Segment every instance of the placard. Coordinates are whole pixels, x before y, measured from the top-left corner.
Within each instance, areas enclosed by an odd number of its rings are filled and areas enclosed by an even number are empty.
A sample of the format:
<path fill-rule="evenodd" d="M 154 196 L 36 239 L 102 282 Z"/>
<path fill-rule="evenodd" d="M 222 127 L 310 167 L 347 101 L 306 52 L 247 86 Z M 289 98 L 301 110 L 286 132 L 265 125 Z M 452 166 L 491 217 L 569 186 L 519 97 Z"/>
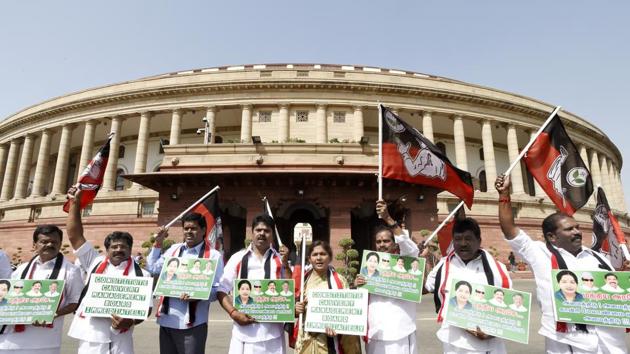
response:
<path fill-rule="evenodd" d="M 186 293 L 192 299 L 205 300 L 209 299 L 214 279 L 216 273 L 217 261 L 213 259 L 197 258 L 167 257 L 162 268 L 156 287 L 154 291 L 154 295 L 179 298 L 182 294 Z"/>
<path fill-rule="evenodd" d="M 290 279 L 278 279 L 274 280 L 262 279 L 237 279 L 234 281 L 233 300 L 233 304 L 236 309 L 251 316 L 259 322 L 293 322 L 295 319 L 295 297 L 294 280 Z"/>
<path fill-rule="evenodd" d="M 362 336 L 367 334 L 367 320 L 368 292 L 364 289 L 349 290 L 349 289 L 338 290 L 322 289 L 314 289 L 308 291 L 308 300 L 304 330 L 310 332 L 324 333 L 327 327 L 335 330 L 337 334 L 358 335 Z"/>
<path fill-rule="evenodd" d="M 529 327 L 531 304 L 531 293 L 524 292 L 483 284 L 472 283 L 461 279 L 452 279 L 446 298 L 444 321 L 450 325 L 466 329 L 474 330 L 478 327 L 486 334 L 521 343 L 527 344 L 529 337 Z"/>
<path fill-rule="evenodd" d="M 0 325 L 31 324 L 35 321 L 41 322 L 52 323 L 62 295 L 65 282 L 64 280 L 34 280 L 2 279 L 0 282 Z"/>
<path fill-rule="evenodd" d="M 369 293 L 419 303 L 422 297 L 423 280 L 425 265 L 425 259 L 421 258 L 395 255 L 383 252 L 364 250 L 360 270 L 360 274 L 364 276 L 367 282 L 362 288 L 366 289 Z"/>
<path fill-rule="evenodd" d="M 90 277 L 90 283 L 86 294 L 78 311 L 83 315 L 87 317 L 110 317 L 113 313 L 123 318 L 145 320 L 148 316 L 152 298 L 151 294 L 153 282 L 153 278 L 145 277 L 116 276 L 92 273 Z"/>
<path fill-rule="evenodd" d="M 553 295 L 554 314 L 557 321 L 572 323 L 577 323 L 603 326 L 629 328 L 630 326 L 630 272 L 588 271 L 552 270 Z"/>

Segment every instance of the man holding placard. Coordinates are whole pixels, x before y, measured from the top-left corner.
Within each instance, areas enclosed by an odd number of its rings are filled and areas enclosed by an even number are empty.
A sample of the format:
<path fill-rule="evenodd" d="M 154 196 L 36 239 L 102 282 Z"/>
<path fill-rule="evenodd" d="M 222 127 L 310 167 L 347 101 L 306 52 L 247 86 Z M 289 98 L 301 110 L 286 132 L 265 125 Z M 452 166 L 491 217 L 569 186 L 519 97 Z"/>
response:
<path fill-rule="evenodd" d="M 191 354 L 204 353 L 207 336 L 207 326 L 210 302 L 217 300 L 218 281 L 223 273 L 223 262 L 221 254 L 210 246 L 207 229 L 206 219 L 199 213 L 194 212 L 185 215 L 182 219 L 184 242 L 175 244 L 162 254 L 161 249 L 162 242 L 168 235 L 168 229 L 162 227 L 155 238 L 154 246 L 147 258 L 148 269 L 155 276 L 160 274 L 166 258 L 175 257 L 186 259 L 195 259 L 202 258 L 208 262 L 213 261 L 217 264 L 208 298 L 201 300 L 191 298 L 191 294 L 182 292 L 179 298 L 163 296 L 160 300 L 160 307 L 157 311 L 158 321 L 160 328 L 160 353 L 165 354 L 175 353 L 180 354 Z"/>
<path fill-rule="evenodd" d="M 479 325 L 473 329 L 464 329 L 447 324 L 444 320 L 444 312 L 445 304 L 453 294 L 448 294 L 453 279 L 464 279 L 473 284 L 488 284 L 496 287 L 511 288 L 511 280 L 505 265 L 495 260 L 490 253 L 480 248 L 481 241 L 480 228 L 476 220 L 470 217 L 463 219 L 457 219 L 453 227 L 452 236 L 453 250 L 440 260 L 427 277 L 425 288 L 430 292 L 434 292 L 434 299 L 438 316 L 438 322 L 443 323 L 437 333 L 437 336 L 443 344 L 444 353 L 460 353 L 464 352 L 497 354 L 506 352 L 504 340 L 487 335 Z M 465 288 L 469 293 L 473 288 Z"/>
<path fill-rule="evenodd" d="M 554 299 L 552 279 L 552 270 L 570 269 L 576 271 L 612 270 L 612 266 L 603 255 L 582 246 L 582 234 L 576 221 L 567 214 L 556 212 L 543 219 L 542 229 L 545 242 L 532 240 L 524 231 L 515 225 L 510 196 L 510 178 L 504 175 L 497 178 L 495 186 L 499 194 L 499 221 L 505 238 L 516 254 L 520 255 L 531 267 L 536 281 L 538 299 L 542 309 L 542 316 L 540 334 L 545 337 L 545 346 L 547 353 L 627 353 L 624 329 L 599 326 L 589 326 L 582 324 L 571 324 L 564 322 L 555 322 L 553 304 Z"/>
<path fill-rule="evenodd" d="M 368 317 L 368 331 L 366 349 L 369 354 L 386 353 L 416 353 L 416 303 L 379 295 L 371 294 L 369 298 Z M 387 205 L 384 200 L 379 200 L 376 205 L 376 212 L 387 226 L 378 228 L 374 234 L 374 241 L 377 252 L 397 253 L 401 256 L 418 257 L 419 250 L 417 246 L 390 215 L 387 209 Z M 367 283 L 366 276 L 359 274 L 355 281 L 355 286 L 361 286 Z M 401 264 L 400 268 L 405 269 Z"/>
<path fill-rule="evenodd" d="M 232 293 L 235 279 L 290 279 L 292 274 L 288 261 L 289 249 L 283 246 L 280 254 L 272 247 L 274 224 L 273 219 L 267 215 L 257 215 L 252 222 L 252 241 L 248 248 L 235 253 L 226 264 L 224 273 L 220 281 L 220 289 L 217 296 L 222 306 L 234 322 L 229 353 L 234 354 L 264 353 L 279 354 L 284 354 L 286 350 L 282 323 L 258 323 L 250 316 L 237 310 L 234 306 L 232 299 L 228 294 Z M 258 286 L 262 286 L 259 281 Z"/>
<path fill-rule="evenodd" d="M 12 283 L 15 290 L 11 292 L 13 299 L 22 300 L 18 298 L 24 297 L 23 288 L 28 280 L 42 280 L 47 279 L 65 281 L 62 294 L 62 299 L 55 314 L 55 320 L 49 324 L 36 322 L 31 325 L 0 325 L 0 352 L 8 351 L 12 352 L 45 354 L 60 353 L 61 337 L 63 326 L 63 316 L 73 312 L 77 307 L 82 287 L 82 282 L 79 269 L 65 258 L 60 252 L 63 236 L 62 232 L 56 225 L 39 225 L 33 233 L 33 245 L 36 256 L 27 263 L 21 264 L 12 274 L 12 279 L 24 279 L 24 281 L 16 281 Z"/>
<path fill-rule="evenodd" d="M 79 340 L 78 352 L 88 354 L 94 353 L 127 354 L 133 354 L 133 327 L 144 320 L 124 318 L 118 313 L 111 313 L 109 318 L 92 316 L 86 310 L 86 304 L 89 299 L 85 297 L 94 278 L 92 275 L 102 275 L 122 277 L 150 277 L 150 273 L 141 269 L 131 256 L 133 238 L 128 232 L 115 231 L 106 236 L 104 243 L 106 255 L 102 256 L 84 236 L 79 204 L 83 192 L 73 187 L 67 192 L 70 203 L 67 221 L 67 228 L 69 239 L 74 251 L 75 256 L 79 259 L 84 271 L 88 274 L 87 281 L 80 306 L 69 329 L 68 335 Z M 148 298 L 145 302 L 147 310 L 151 302 Z M 126 309 L 119 306 L 120 311 Z"/>

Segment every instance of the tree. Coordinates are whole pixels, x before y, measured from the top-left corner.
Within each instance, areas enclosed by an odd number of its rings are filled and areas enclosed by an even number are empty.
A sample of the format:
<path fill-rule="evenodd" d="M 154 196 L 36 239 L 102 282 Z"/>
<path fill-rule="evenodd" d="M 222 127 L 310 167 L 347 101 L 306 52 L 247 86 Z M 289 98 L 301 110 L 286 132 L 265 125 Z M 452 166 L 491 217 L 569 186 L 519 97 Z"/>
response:
<path fill-rule="evenodd" d="M 348 283 L 349 284 L 353 284 L 358 271 L 360 265 L 359 258 L 359 254 L 357 250 L 351 247 L 356 243 L 350 238 L 342 238 L 338 244 L 342 249 L 342 250 L 336 257 L 337 260 L 342 261 L 343 266 L 336 268 L 337 272 L 345 277 Z"/>

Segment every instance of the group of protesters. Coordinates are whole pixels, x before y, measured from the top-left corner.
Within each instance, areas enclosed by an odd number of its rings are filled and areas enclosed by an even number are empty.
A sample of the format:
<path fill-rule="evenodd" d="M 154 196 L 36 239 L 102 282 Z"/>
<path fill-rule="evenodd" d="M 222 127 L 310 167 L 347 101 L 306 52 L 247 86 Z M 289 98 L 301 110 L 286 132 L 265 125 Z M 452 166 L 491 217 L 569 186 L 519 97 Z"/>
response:
<path fill-rule="evenodd" d="M 85 239 L 78 203 L 72 202 L 65 229 L 79 266 L 67 260 L 60 252 L 63 232 L 54 225 L 37 226 L 33 235 L 35 256 L 30 262 L 19 265 L 11 274 L 8 262 L 0 257 L 0 279 L 57 279 L 66 281 L 53 323 L 35 323 L 24 326 L 2 326 L 0 333 L 0 353 L 60 353 L 64 316 L 75 313 L 67 336 L 78 339 L 78 353 L 133 353 L 133 329 L 143 321 L 123 318 L 113 314 L 108 319 L 84 316 L 81 305 L 92 274 L 138 277 L 159 277 L 166 257 L 201 258 L 216 260 L 217 265 L 210 295 L 207 300 L 193 300 L 187 295 L 160 298 L 154 311 L 159 325 L 159 353 L 193 354 L 205 352 L 210 304 L 216 300 L 234 322 L 229 349 L 230 354 L 286 353 L 288 345 L 294 345 L 297 353 L 360 353 L 363 346 L 368 354 L 389 353 L 402 354 L 423 352 L 421 344 L 416 342 L 416 303 L 373 294 L 369 296 L 367 334 L 364 338 L 338 334 L 328 327 L 323 334 L 296 329 L 289 332 L 289 344 L 285 339 L 286 327 L 281 323 L 262 323 L 233 306 L 232 292 L 235 279 L 297 279 L 289 260 L 289 249 L 284 246 L 274 248 L 274 220 L 268 215 L 258 215 L 253 219 L 251 241 L 247 248 L 237 252 L 224 265 L 222 255 L 207 243 L 206 221 L 200 213 L 189 213 L 182 218 L 183 240 L 162 250 L 169 229 L 160 228 L 146 260 L 146 269 L 142 269 L 132 256 L 133 238 L 127 231 L 113 231 L 104 238 L 105 254 L 101 255 L 93 244 Z M 511 202 L 509 177 L 499 176 L 494 185 L 499 194 L 498 216 L 504 237 L 514 252 L 530 265 L 536 282 L 536 292 L 542 311 L 541 327 L 538 333 L 544 337 L 546 353 L 627 353 L 625 329 L 556 323 L 552 306 L 552 268 L 590 271 L 613 268 L 604 256 L 583 246 L 581 232 L 575 220 L 566 214 L 556 213 L 547 216 L 542 223 L 543 241 L 535 241 L 515 225 Z M 476 220 L 470 217 L 456 220 L 452 236 L 452 251 L 436 263 L 425 278 L 424 290 L 434 293 L 438 321 L 442 322 L 436 335 L 442 344 L 444 353 L 506 353 L 504 340 L 484 333 L 483 328 L 465 329 L 448 325 L 440 315 L 447 298 L 444 290 L 451 278 L 465 279 L 473 283 L 512 288 L 512 281 L 506 267 L 481 247 L 481 230 Z M 308 316 L 308 299 L 299 302 L 299 293 L 318 288 L 327 289 L 357 288 L 367 284 L 366 276 L 359 274 L 352 285 L 331 266 L 334 256 L 329 243 L 314 240 L 304 256 L 309 263 L 300 289 L 295 289 L 295 316 Z M 422 243 L 418 245 L 404 228 L 390 214 L 384 201 L 376 202 L 376 211 L 382 222 L 373 233 L 374 251 L 414 257 L 426 256 L 429 251 Z M 81 191 L 71 187 L 68 198 L 78 201 Z"/>

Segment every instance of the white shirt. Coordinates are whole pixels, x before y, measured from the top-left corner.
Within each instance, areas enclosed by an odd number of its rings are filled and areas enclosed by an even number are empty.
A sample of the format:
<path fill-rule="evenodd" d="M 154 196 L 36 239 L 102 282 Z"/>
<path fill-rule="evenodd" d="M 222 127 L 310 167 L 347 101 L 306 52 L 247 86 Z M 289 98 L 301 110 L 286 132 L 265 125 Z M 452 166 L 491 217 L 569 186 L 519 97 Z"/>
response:
<path fill-rule="evenodd" d="M 4 252 L 0 250 L 0 279 L 10 279 L 11 277 L 12 270 L 10 262 L 8 256 Z"/>
<path fill-rule="evenodd" d="M 481 340 L 468 333 L 464 329 L 457 327 L 448 325 L 444 320 L 440 328 L 437 333 L 437 337 L 444 343 L 466 350 L 485 352 L 495 351 L 498 352 L 505 352 L 505 345 L 502 339 L 496 337 L 491 339 Z M 481 255 L 465 264 L 456 253 L 451 259 L 446 287 L 447 295 L 453 279 L 463 280 L 464 279 L 472 283 L 483 284 L 488 284 L 488 282 L 485 274 Z M 438 269 L 443 268 L 446 257 L 443 257 L 437 265 L 432 270 L 427 277 L 425 287 L 429 292 L 440 291 L 434 288 Z M 498 263 L 506 276 L 508 274 L 507 270 L 502 263 Z M 445 296 L 446 302 L 449 296 Z"/>
<path fill-rule="evenodd" d="M 61 338 L 63 327 L 63 320 L 65 316 L 61 316 L 56 318 L 53 323 L 53 328 L 39 327 L 27 325 L 24 332 L 13 332 L 13 326 L 7 326 L 4 334 L 0 336 L 0 350 L 33 349 L 58 348 L 61 346 Z M 65 285 L 63 291 L 63 297 L 58 308 L 62 308 L 69 304 L 78 302 L 83 286 L 79 269 L 64 258 L 63 263 L 58 276 L 59 280 L 65 280 Z M 32 279 L 37 280 L 41 280 L 48 279 L 52 272 L 55 264 L 55 259 L 42 263 L 38 256 L 33 263 L 32 267 L 36 267 L 33 273 Z M 12 279 L 19 279 L 23 271 L 26 267 L 28 263 L 23 263 L 12 274 Z"/>
<path fill-rule="evenodd" d="M 118 330 L 111 328 L 111 319 L 100 317 L 81 317 L 83 310 L 82 303 L 78 308 L 70 327 L 68 334 L 70 337 L 89 342 L 98 343 L 108 343 L 112 342 L 114 335 L 116 341 L 132 341 L 133 325 L 129 330 L 122 333 Z M 89 273 L 100 263 L 106 258 L 100 255 L 88 240 L 80 247 L 74 251 L 75 256 L 79 259 L 82 265 L 90 265 L 85 271 L 88 273 L 86 284 L 89 279 Z M 104 274 L 118 276 L 122 276 L 129 261 L 123 261 L 117 267 L 109 262 L 103 273 Z M 131 277 L 137 277 L 132 264 L 127 275 Z M 143 277 L 150 277 L 150 273 L 142 269 Z"/>
<path fill-rule="evenodd" d="M 369 340 L 379 340 L 394 341 L 405 337 L 416 331 L 416 303 L 382 296 L 378 295 L 370 294 L 369 298 L 368 313 L 368 336 Z M 419 252 L 417 245 L 409 238 L 408 233 L 403 235 L 395 236 L 395 240 L 399 247 L 401 256 L 408 256 L 417 257 Z"/>
<path fill-rule="evenodd" d="M 583 350 L 597 352 L 598 346 L 608 348 L 608 352 L 617 352 L 621 348 L 626 351 L 625 336 L 625 330 L 621 328 L 594 326 L 587 326 L 589 333 L 575 331 L 573 326 L 569 325 L 569 333 L 557 332 L 552 302 L 553 298 L 551 275 L 551 255 L 544 242 L 533 240 L 521 229 L 518 234 L 513 240 L 507 240 L 514 252 L 520 255 L 530 266 L 535 277 L 537 296 L 542 312 L 541 327 L 538 333 L 553 340 L 577 347 Z M 600 270 L 598 260 L 586 248 L 582 247 L 582 251 L 575 256 L 563 249 L 557 249 L 565 261 L 568 269 L 587 271 Z M 610 265 L 604 255 L 599 256 L 606 261 Z"/>
<path fill-rule="evenodd" d="M 622 288 L 618 286 L 615 288 L 608 284 L 606 284 L 601 287 L 601 290 L 608 292 L 615 293 L 622 293 L 626 291 Z"/>
<path fill-rule="evenodd" d="M 252 343 L 267 341 L 279 337 L 283 335 L 283 323 L 255 323 L 245 326 L 241 326 L 234 322 L 233 325 L 232 336 L 241 342 Z M 230 258 L 225 266 L 223 274 L 220 281 L 219 291 L 228 294 L 232 293 L 234 280 L 240 276 L 237 272 L 237 266 L 241 261 L 245 253 L 252 249 L 250 244 L 250 248 L 242 250 L 237 252 Z M 264 255 L 262 259 L 255 256 L 253 251 L 248 254 L 248 278 L 253 279 L 263 279 L 265 275 L 264 266 L 264 262 L 270 252 L 275 252 L 270 248 Z"/>

